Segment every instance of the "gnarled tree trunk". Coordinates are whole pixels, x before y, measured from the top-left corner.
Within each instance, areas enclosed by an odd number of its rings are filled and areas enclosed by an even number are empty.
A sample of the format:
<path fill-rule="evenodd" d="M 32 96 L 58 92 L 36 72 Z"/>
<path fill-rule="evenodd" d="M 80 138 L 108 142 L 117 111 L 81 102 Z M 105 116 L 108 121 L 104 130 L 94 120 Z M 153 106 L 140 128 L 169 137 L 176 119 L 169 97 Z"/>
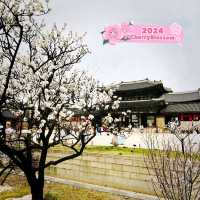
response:
<path fill-rule="evenodd" d="M 26 174 L 27 180 L 30 186 L 31 190 L 32 200 L 43 200 L 43 196 L 44 182 L 44 175 L 43 175 L 38 178 L 36 177 L 35 173 L 31 172 L 30 174 Z"/>

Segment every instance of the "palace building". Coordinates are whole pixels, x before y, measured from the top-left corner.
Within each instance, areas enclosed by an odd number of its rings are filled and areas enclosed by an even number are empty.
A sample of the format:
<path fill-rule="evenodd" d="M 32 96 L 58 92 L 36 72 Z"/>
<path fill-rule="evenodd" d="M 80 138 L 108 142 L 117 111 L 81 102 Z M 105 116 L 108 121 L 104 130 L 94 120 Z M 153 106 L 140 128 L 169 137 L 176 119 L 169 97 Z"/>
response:
<path fill-rule="evenodd" d="M 191 92 L 187 92 L 177 93 L 168 88 L 164 87 L 162 81 L 151 81 L 145 78 L 145 80 L 125 82 L 121 82 L 118 84 L 112 85 L 112 87 L 116 88 L 114 94 L 121 98 L 120 104 L 118 112 L 122 126 L 127 126 L 131 124 L 131 126 L 137 128 L 139 127 L 160 129 L 161 131 L 165 129 L 168 122 L 174 119 L 178 119 L 182 125 L 186 125 L 189 123 L 200 124 L 200 89 Z M 126 111 L 127 115 L 121 115 Z"/>
<path fill-rule="evenodd" d="M 112 111 L 112 116 L 119 119 L 118 123 L 118 127 L 126 128 L 130 126 L 132 129 L 142 128 L 148 132 L 163 132 L 168 131 L 167 124 L 171 121 L 176 119 L 183 127 L 184 125 L 186 129 L 192 125 L 196 125 L 200 132 L 200 88 L 194 91 L 186 92 L 174 92 L 168 88 L 163 85 L 162 81 L 151 81 L 147 79 L 143 80 L 126 82 L 121 82 L 117 84 L 113 84 L 108 87 L 114 88 L 114 96 L 121 97 L 118 110 Z M 12 113 L 8 111 L 4 111 L 2 115 L 5 121 L 9 121 L 14 127 L 17 121 L 16 117 Z M 82 121 L 81 118 L 83 111 L 79 110 L 75 110 L 75 115 L 72 119 L 74 125 L 78 124 Z M 108 113 L 104 109 L 104 111 L 97 113 L 99 124 L 99 126 L 103 126 L 103 119 Z"/>

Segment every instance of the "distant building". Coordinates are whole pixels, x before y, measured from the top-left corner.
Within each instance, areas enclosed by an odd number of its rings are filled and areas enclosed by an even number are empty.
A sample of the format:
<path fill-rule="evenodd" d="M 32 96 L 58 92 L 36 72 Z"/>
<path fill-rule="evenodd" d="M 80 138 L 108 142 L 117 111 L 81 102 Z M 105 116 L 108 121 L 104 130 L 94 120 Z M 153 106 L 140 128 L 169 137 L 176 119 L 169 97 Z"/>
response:
<path fill-rule="evenodd" d="M 166 104 L 165 108 L 164 108 L 159 112 L 165 116 L 166 120 L 177 117 L 182 123 L 183 124 L 187 125 L 188 123 L 193 122 L 194 126 L 196 124 L 200 124 L 200 89 L 199 89 L 195 91 L 186 92 L 174 93 L 165 94 L 164 97 Z"/>
<path fill-rule="evenodd" d="M 185 122 L 185 124 L 193 122 L 196 123 L 200 123 L 200 89 L 192 92 L 173 93 L 171 89 L 164 87 L 162 81 L 151 81 L 145 78 L 145 80 L 125 82 L 121 82 L 118 84 L 112 85 L 112 87 L 116 87 L 114 94 L 121 98 L 120 105 L 117 114 L 115 114 L 119 116 L 121 122 L 121 126 L 127 126 L 131 124 L 132 127 L 150 127 L 155 128 L 164 129 L 170 120 L 179 119 L 183 125 Z M 128 114 L 123 115 L 124 110 Z"/>

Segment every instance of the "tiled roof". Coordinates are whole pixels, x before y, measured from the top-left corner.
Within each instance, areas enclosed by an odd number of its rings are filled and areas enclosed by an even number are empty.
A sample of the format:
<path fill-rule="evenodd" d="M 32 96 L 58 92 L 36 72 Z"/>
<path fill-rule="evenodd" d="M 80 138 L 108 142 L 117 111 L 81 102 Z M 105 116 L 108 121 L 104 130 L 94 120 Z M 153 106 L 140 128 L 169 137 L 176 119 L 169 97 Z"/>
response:
<path fill-rule="evenodd" d="M 120 101 L 120 104 L 126 103 L 133 104 L 139 104 L 143 105 L 144 104 L 149 104 L 147 103 L 152 104 L 156 104 L 160 102 L 163 102 L 164 104 L 164 99 L 160 98 L 154 98 L 154 99 L 140 100 L 126 100 Z"/>
<path fill-rule="evenodd" d="M 192 103 L 179 103 L 171 104 L 167 105 L 167 107 L 161 110 L 161 113 L 195 113 L 200 112 L 200 102 L 196 102 Z"/>
<path fill-rule="evenodd" d="M 131 109 L 133 111 L 138 112 L 136 111 L 141 112 L 139 111 L 146 112 L 155 112 L 155 113 L 159 111 L 165 104 L 164 100 L 160 99 L 153 99 L 149 100 L 143 100 L 127 101 L 121 101 L 120 104 L 120 108 L 118 109 Z"/>
<path fill-rule="evenodd" d="M 180 102 L 187 102 L 196 101 L 200 100 L 200 90 L 195 90 L 197 91 L 184 92 L 176 93 L 172 93 L 164 94 L 164 98 L 167 103 L 171 103 L 175 102 L 173 103 Z"/>
<path fill-rule="evenodd" d="M 145 80 L 132 81 L 126 82 L 121 82 L 117 84 L 112 85 L 111 87 L 116 87 L 116 90 L 119 91 L 136 90 L 140 89 L 149 88 L 159 85 L 161 85 L 165 91 L 171 92 L 171 89 L 163 87 L 163 83 L 160 81 L 151 81 L 147 79 L 143 79 Z"/>

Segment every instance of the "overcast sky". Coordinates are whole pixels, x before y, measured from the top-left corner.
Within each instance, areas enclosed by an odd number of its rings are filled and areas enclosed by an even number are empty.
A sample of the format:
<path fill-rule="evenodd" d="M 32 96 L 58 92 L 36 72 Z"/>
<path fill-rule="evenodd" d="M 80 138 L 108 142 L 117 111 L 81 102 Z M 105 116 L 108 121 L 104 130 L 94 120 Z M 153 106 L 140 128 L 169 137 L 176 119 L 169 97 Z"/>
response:
<path fill-rule="evenodd" d="M 165 86 L 171 88 L 175 91 L 183 91 L 194 90 L 200 87 L 200 81 L 199 79 L 200 73 L 200 1 L 198 0 L 122 0 L 51 0 L 50 3 L 52 10 L 48 16 L 48 23 L 56 23 L 60 25 L 64 23 L 68 23 L 68 29 L 80 33 L 88 32 L 85 39 L 92 53 L 86 56 L 80 65 L 93 73 L 100 82 L 109 83 L 119 81 L 126 81 L 139 80 L 147 78 L 151 80 L 162 80 Z M 136 24 L 141 24 L 146 25 L 150 24 L 161 25 L 169 25 L 175 22 L 179 24 L 183 27 L 184 35 L 183 47 L 177 44 L 129 43 L 123 42 L 114 46 L 109 44 L 103 45 L 102 40 L 101 32 L 106 26 L 130 21 Z"/>

